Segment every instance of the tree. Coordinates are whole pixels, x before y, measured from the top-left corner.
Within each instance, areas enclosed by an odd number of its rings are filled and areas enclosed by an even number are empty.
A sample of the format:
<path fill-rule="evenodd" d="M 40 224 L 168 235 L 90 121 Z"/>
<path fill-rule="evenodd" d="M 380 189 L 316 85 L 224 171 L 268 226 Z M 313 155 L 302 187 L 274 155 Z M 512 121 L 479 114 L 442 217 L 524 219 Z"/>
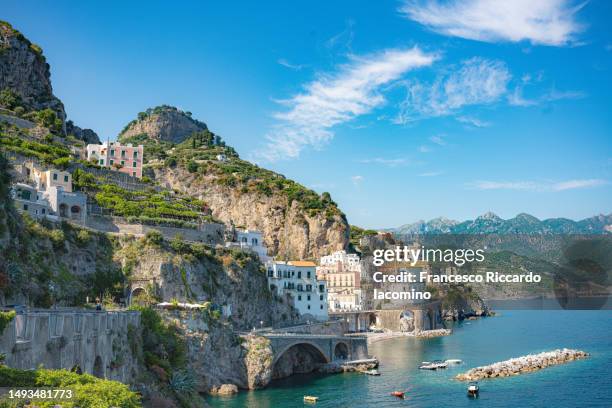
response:
<path fill-rule="evenodd" d="M 190 173 L 194 173 L 198 170 L 198 166 L 196 162 L 192 160 L 190 160 L 187 165 L 187 169 Z"/>

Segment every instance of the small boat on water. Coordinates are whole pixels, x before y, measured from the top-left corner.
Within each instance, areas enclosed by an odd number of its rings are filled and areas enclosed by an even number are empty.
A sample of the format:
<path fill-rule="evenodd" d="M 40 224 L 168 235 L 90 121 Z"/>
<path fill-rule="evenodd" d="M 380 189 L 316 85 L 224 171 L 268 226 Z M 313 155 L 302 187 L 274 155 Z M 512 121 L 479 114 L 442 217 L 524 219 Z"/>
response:
<path fill-rule="evenodd" d="M 375 369 L 370 370 L 364 371 L 364 374 L 374 376 L 379 376 L 381 375 L 379 371 Z"/>
<path fill-rule="evenodd" d="M 467 392 L 468 396 L 473 397 L 477 397 L 479 393 L 479 387 L 477 382 L 470 382 L 468 385 Z"/>
<path fill-rule="evenodd" d="M 395 392 L 391 392 L 391 396 L 397 397 L 403 399 L 404 399 L 405 392 L 397 391 L 393 391 Z"/>
<path fill-rule="evenodd" d="M 449 359 L 445 360 L 445 363 L 450 364 L 461 364 L 462 362 L 462 360 L 458 359 Z"/>
<path fill-rule="evenodd" d="M 432 370 L 443 369 L 447 368 L 448 364 L 448 363 L 441 360 L 436 360 L 432 362 L 422 362 L 421 366 L 419 366 L 419 369 L 428 370 Z"/>
<path fill-rule="evenodd" d="M 312 403 L 316 403 L 317 402 L 319 398 L 315 396 L 304 396 L 303 398 L 304 402 Z"/>

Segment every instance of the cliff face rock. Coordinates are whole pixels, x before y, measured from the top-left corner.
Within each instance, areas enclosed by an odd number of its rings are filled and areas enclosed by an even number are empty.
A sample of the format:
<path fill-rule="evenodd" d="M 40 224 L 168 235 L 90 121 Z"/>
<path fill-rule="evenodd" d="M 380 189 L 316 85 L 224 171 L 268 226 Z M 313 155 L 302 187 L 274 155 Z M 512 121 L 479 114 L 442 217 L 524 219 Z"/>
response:
<path fill-rule="evenodd" d="M 156 169 L 156 179 L 169 188 L 176 189 L 204 200 L 212 208 L 213 216 L 227 223 L 233 222 L 237 226 L 262 231 L 269 254 L 290 259 L 302 259 L 317 258 L 347 247 L 349 238 L 349 227 L 345 218 L 340 215 L 329 217 L 322 213 L 311 216 L 308 212 L 301 209 L 295 200 L 290 206 L 285 196 L 277 195 L 267 196 L 253 192 L 244 192 L 236 188 L 220 185 L 211 177 L 198 177 L 178 167 Z"/>
<path fill-rule="evenodd" d="M 66 134 L 72 135 L 77 139 L 84 141 L 87 144 L 101 144 L 99 137 L 96 132 L 91 129 L 83 129 L 76 125 L 70 120 L 66 122 Z"/>
<path fill-rule="evenodd" d="M 269 340 L 263 337 L 254 336 L 250 336 L 245 345 L 247 351 L 245 359 L 248 389 L 257 389 L 266 387 L 272 378 L 272 370 L 273 354 Z"/>
<path fill-rule="evenodd" d="M 474 292 L 468 287 L 461 287 L 457 286 L 448 289 L 446 292 L 441 292 L 442 298 L 442 306 L 441 315 L 444 320 L 452 320 L 457 321 L 472 317 L 482 317 L 490 315 L 489 309 L 483 300 Z"/>
<path fill-rule="evenodd" d="M 8 23 L 0 21 L 0 91 L 7 88 L 19 97 L 20 101 L 19 105 L 28 110 L 41 110 L 47 108 L 52 109 L 63 122 L 66 116 L 62 102 L 57 98 L 53 94 L 50 78 L 50 68 L 45 59 L 39 46 L 32 43 Z"/>
<path fill-rule="evenodd" d="M 195 132 L 207 130 L 207 126 L 203 123 L 192 118 L 190 112 L 184 112 L 173 107 L 167 106 L 161 106 L 138 113 L 138 118 L 129 123 L 119 135 L 119 140 L 139 135 L 146 134 L 150 139 L 175 143 L 180 143 L 191 134 Z"/>

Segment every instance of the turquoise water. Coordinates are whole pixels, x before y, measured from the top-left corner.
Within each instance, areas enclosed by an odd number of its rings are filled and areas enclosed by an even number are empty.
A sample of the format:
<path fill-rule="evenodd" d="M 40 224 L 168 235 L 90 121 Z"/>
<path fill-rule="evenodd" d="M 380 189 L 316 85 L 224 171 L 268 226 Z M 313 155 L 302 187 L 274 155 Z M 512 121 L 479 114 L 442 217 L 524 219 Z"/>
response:
<path fill-rule="evenodd" d="M 302 396 L 315 395 L 320 398 L 315 407 L 529 407 L 563 408 L 568 407 L 612 407 L 612 311 L 511 310 L 501 312 L 499 316 L 455 324 L 453 336 L 433 339 L 398 338 L 370 345 L 370 353 L 380 359 L 380 378 L 351 373 L 323 376 L 306 375 L 292 377 L 274 382 L 265 390 L 243 392 L 233 397 L 212 397 L 207 400 L 212 407 L 255 407 L 268 408 L 303 407 Z M 582 349 L 592 354 L 591 358 L 545 369 L 538 372 L 515 377 L 480 381 L 481 396 L 475 400 L 466 397 L 466 384 L 452 379 L 455 375 L 470 368 L 524 355 L 563 347 Z M 417 366 L 423 360 L 461 358 L 464 363 L 456 367 L 434 372 L 418 370 Z M 406 391 L 406 400 L 398 400 L 388 394 L 396 389 Z"/>

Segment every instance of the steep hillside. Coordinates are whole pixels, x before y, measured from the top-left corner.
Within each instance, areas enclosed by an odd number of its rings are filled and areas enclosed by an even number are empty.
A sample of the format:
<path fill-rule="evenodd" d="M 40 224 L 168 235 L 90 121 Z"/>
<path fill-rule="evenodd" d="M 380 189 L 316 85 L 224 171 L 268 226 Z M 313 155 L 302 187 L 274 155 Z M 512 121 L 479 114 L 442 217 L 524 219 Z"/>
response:
<path fill-rule="evenodd" d="M 162 186 L 188 194 L 207 203 L 216 219 L 245 228 L 261 230 L 272 255 L 289 258 L 316 258 L 335 250 L 347 248 L 349 239 L 349 227 L 345 217 L 328 193 L 318 194 L 281 175 L 259 167 L 240 158 L 234 149 L 226 144 L 219 136 L 206 129 L 191 133 L 188 137 L 170 136 L 163 138 L 140 133 L 130 137 L 123 133 L 121 138 L 124 142 L 145 144 L 145 162 L 150 175 Z M 154 113 L 128 126 L 129 129 L 158 128 L 166 127 L 172 129 L 167 122 L 152 124 L 158 116 Z M 179 110 L 171 110 L 172 114 L 182 116 L 181 123 L 192 120 Z M 168 142 L 168 138 L 183 141 L 179 144 Z"/>

